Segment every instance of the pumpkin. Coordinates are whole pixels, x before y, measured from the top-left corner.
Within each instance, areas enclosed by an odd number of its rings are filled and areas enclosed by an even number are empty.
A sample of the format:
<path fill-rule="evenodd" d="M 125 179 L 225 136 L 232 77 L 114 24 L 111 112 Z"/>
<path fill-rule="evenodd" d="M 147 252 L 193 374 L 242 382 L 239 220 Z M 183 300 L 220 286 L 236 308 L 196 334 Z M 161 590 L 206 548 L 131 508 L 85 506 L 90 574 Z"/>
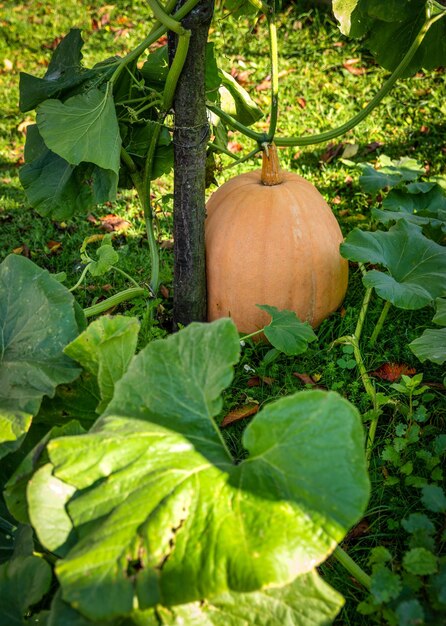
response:
<path fill-rule="evenodd" d="M 348 279 L 348 262 L 340 256 L 339 247 L 343 239 L 339 226 L 330 208 L 316 188 L 297 174 L 280 170 L 275 146 L 271 145 L 264 151 L 262 169 L 240 175 L 223 184 L 209 199 L 206 206 L 207 214 L 205 225 L 208 304 L 208 321 L 227 316 L 232 318 L 240 332 L 246 334 L 254 333 L 270 322 L 270 316 L 255 305 L 264 304 L 294 311 L 298 317 L 316 327 L 341 304 L 346 292 Z"/>

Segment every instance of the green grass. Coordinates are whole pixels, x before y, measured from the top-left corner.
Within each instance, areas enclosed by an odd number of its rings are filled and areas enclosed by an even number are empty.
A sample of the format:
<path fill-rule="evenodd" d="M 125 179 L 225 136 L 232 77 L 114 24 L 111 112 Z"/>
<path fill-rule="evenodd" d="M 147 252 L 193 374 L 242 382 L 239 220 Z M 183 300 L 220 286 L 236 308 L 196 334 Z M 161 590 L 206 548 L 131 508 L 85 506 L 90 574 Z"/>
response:
<path fill-rule="evenodd" d="M 85 0 L 49 0 L 45 2 L 4 3 L 0 11 L 0 201 L 0 260 L 17 248 L 26 247 L 33 261 L 52 272 L 67 272 L 67 285 L 73 285 L 80 275 L 79 250 L 85 237 L 104 232 L 84 214 L 62 224 L 40 216 L 28 206 L 18 178 L 25 137 L 23 124 L 32 121 L 33 113 L 20 113 L 18 106 L 18 71 L 43 76 L 54 42 L 73 26 L 84 28 L 84 61 L 88 65 L 132 48 L 150 29 L 149 13 L 142 1 L 119 1 L 108 7 L 95 8 Z M 372 98 L 388 75 L 359 44 L 340 35 L 327 10 L 317 10 L 308 3 L 289 6 L 278 24 L 281 78 L 279 135 L 318 133 L 344 123 Z M 363 414 L 371 407 L 356 368 L 348 371 L 337 364 L 343 348 L 331 344 L 340 336 L 353 333 L 364 292 L 358 270 L 352 268 L 349 290 L 342 310 L 325 321 L 317 331 L 318 340 L 299 358 L 281 356 L 271 363 L 264 362 L 269 346 L 247 342 L 231 388 L 226 392 L 223 414 L 252 400 L 261 405 L 306 387 L 293 373 L 316 376 L 318 384 L 337 391 L 352 401 Z M 383 153 L 393 158 L 412 155 L 425 166 L 429 176 L 444 174 L 446 167 L 445 129 L 446 99 L 445 73 L 441 70 L 402 81 L 365 122 L 338 140 L 358 146 L 353 162 L 371 161 Z M 383 414 L 376 438 L 371 473 L 373 492 L 367 516 L 368 532 L 347 540 L 344 547 L 366 570 L 369 548 L 383 544 L 402 554 L 401 528 L 393 529 L 390 520 L 399 520 L 410 511 L 420 509 L 419 492 L 401 482 L 390 487 L 386 483 L 387 466 L 380 456 L 385 440 L 394 437 L 394 427 L 401 419 L 402 398 L 392 391 L 396 403 Z M 345 234 L 357 224 L 368 228 L 373 200 L 359 189 L 358 171 L 338 156 L 326 162 L 326 144 L 313 147 L 281 150 L 282 165 L 312 181 L 332 206 Z M 265 21 L 254 26 L 235 22 L 218 9 L 211 35 L 224 69 L 245 73 L 246 87 L 267 114 L 270 92 L 254 89 L 270 74 Z M 407 346 L 431 323 L 432 311 L 411 312 L 392 309 L 373 351 L 366 344 L 380 313 L 381 303 L 377 297 L 372 300 L 363 333 L 363 352 L 367 370 L 372 371 L 384 362 L 400 362 L 424 372 L 424 381 L 440 383 L 444 372 L 440 366 L 419 363 Z M 132 192 L 121 192 L 115 204 L 96 207 L 92 214 L 97 220 L 111 212 L 130 221 L 132 226 L 114 239 L 121 258 L 121 267 L 143 285 L 149 277 L 149 255 L 145 239 L 143 216 Z M 170 330 L 172 253 L 169 249 L 162 249 L 162 283 L 170 289 L 170 294 L 151 304 L 159 320 L 154 327 L 145 302 L 128 303 L 120 309 L 143 319 L 140 346 Z M 321 568 L 325 576 L 348 600 L 336 624 L 360 626 L 375 623 L 372 618 L 358 615 L 355 607 L 365 596 L 363 590 L 331 559 Z M 81 305 L 87 306 L 110 293 L 128 285 L 118 273 L 89 281 L 76 293 Z M 153 186 L 160 238 L 170 239 L 172 177 L 167 177 Z M 428 405 L 431 418 L 421 437 L 419 447 L 429 447 L 436 433 L 445 432 L 446 410 L 444 391 L 435 389 Z M 228 168 L 232 161 L 223 155 L 217 175 L 218 184 L 258 164 L 258 160 Z M 244 421 L 226 429 L 224 434 L 236 459 L 244 458 L 240 437 L 245 425 Z M 343 65 L 348 59 L 358 59 L 355 67 L 365 68 L 364 75 L 352 75 Z M 253 375 L 266 376 L 274 380 L 254 387 L 247 385 Z M 248 139 L 235 135 L 247 154 L 254 146 Z M 389 391 L 389 383 L 376 380 L 377 390 Z M 61 244 L 55 253 L 49 245 L 52 240 Z M 254 127 L 264 131 L 266 117 Z M 379 146 L 371 152 L 371 143 L 378 142 Z"/>

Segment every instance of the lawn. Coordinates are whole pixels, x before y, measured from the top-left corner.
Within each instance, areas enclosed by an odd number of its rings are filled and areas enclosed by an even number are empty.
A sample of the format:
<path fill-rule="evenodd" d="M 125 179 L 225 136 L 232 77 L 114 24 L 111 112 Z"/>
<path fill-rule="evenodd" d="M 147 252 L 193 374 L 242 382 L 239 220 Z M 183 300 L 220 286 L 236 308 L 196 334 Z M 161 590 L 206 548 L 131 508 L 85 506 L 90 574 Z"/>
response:
<path fill-rule="evenodd" d="M 0 419 L 29 419 L 0 463 L 0 482 L 6 493 L 0 504 L 0 589 L 13 596 L 27 576 L 39 580 L 40 593 L 25 590 L 21 607 L 0 603 L 0 611 L 33 624 L 31 615 L 47 624 L 140 624 L 263 624 L 440 625 L 446 618 L 445 497 L 443 467 L 446 450 L 445 346 L 446 84 L 444 67 L 422 72 L 401 80 L 362 123 L 327 144 L 278 148 L 282 168 L 302 176 L 315 185 L 332 209 L 346 240 L 341 252 L 349 261 L 349 285 L 343 304 L 315 330 L 316 337 L 294 350 L 237 336 L 232 325 L 217 324 L 215 332 L 184 329 L 172 335 L 173 251 L 173 172 L 154 179 L 150 194 L 160 252 L 160 290 L 150 297 L 150 258 L 143 210 L 133 189 L 120 189 L 116 198 L 75 214 L 45 214 L 32 208 L 19 178 L 27 132 L 36 114 L 19 110 L 19 72 L 42 77 L 58 44 L 71 28 L 82 28 L 84 66 L 131 51 L 153 26 L 150 9 L 140 0 L 93 7 L 88 1 L 50 1 L 0 4 L 0 260 L 20 256 L 57 276 L 92 320 L 108 319 L 87 312 L 122 290 L 140 288 L 140 296 L 103 309 L 116 316 L 116 328 L 99 327 L 83 346 L 73 317 L 68 355 L 86 370 L 76 384 L 69 365 L 60 376 L 55 400 L 16 405 L 0 389 Z M 202 595 L 194 597 L 185 576 L 184 595 L 166 586 L 155 604 L 174 606 L 222 592 L 203 572 L 210 564 L 199 550 L 218 551 L 219 542 L 204 548 L 186 522 L 185 510 L 204 531 L 217 528 L 231 545 L 238 528 L 219 500 L 212 510 L 213 490 L 224 493 L 243 484 L 235 469 L 225 485 L 215 467 L 225 467 L 216 450 L 220 445 L 238 467 L 256 467 L 246 471 L 244 497 L 236 501 L 242 520 L 260 517 L 259 525 L 247 525 L 245 546 L 276 523 L 275 547 L 287 569 L 294 519 L 286 506 L 268 495 L 281 480 L 266 474 L 259 493 L 271 505 L 270 522 L 256 500 L 255 481 L 266 470 L 256 460 L 266 439 L 272 447 L 301 418 L 312 413 L 320 435 L 294 433 L 287 448 L 328 491 L 331 472 L 335 492 L 349 492 L 342 480 L 352 480 L 352 501 L 366 497 L 359 474 L 367 469 L 371 487 L 368 503 L 344 518 L 340 547 L 332 554 L 338 533 L 336 513 L 311 524 L 308 545 L 326 532 L 331 542 L 298 579 L 305 582 L 294 593 L 299 600 L 311 594 L 307 616 L 280 592 L 266 559 L 256 587 L 231 570 L 229 589 L 246 592 L 270 585 L 289 611 L 288 622 L 271 608 L 268 594 L 240 593 L 240 614 L 220 594 L 214 602 L 223 616 L 221 622 L 200 604 L 200 615 L 151 608 L 155 602 L 138 589 L 140 606 L 125 612 L 118 600 L 99 610 L 101 597 L 130 593 L 124 584 L 139 577 L 146 563 L 136 540 L 123 538 L 124 518 L 137 535 L 156 544 L 150 566 L 163 577 L 162 550 L 171 550 L 179 530 L 179 549 L 201 584 Z M 389 76 L 360 41 L 343 37 L 328 6 L 288 2 L 278 15 L 280 97 L 278 136 L 317 134 L 343 124 L 366 106 Z M 235 19 L 224 6 L 217 5 L 209 36 L 220 66 L 246 90 L 265 114 L 251 128 L 267 132 L 271 82 L 266 19 Z M 194 497 L 185 489 L 175 505 L 151 503 L 151 514 L 136 521 L 139 499 L 138 480 L 152 484 L 135 466 L 155 462 L 145 457 L 144 438 L 157 435 L 154 457 L 164 458 L 156 477 L 164 497 L 180 488 L 167 482 L 176 461 L 194 438 L 192 413 L 221 425 L 207 434 L 209 447 L 199 443 L 187 459 L 187 470 L 211 459 L 209 474 L 190 491 L 207 494 L 208 527 L 196 514 Z M 244 160 L 257 144 L 237 131 L 230 131 L 224 152 L 215 156 L 207 187 L 208 197 L 228 179 L 260 167 L 260 155 Z M 126 583 L 94 569 L 104 553 L 114 552 L 107 538 L 112 529 L 127 548 Z M 85 345 L 103 333 L 116 341 L 92 358 Z M 39 558 L 32 571 L 5 569 L 15 547 L 14 558 Z M 317 595 L 309 576 L 318 576 L 345 598 L 345 606 L 324 586 Z M 53 488 L 66 498 L 38 507 L 35 502 Z M 16 317 L 33 322 L 26 290 Z M 65 592 L 51 604 L 57 580 L 48 568 L 61 558 L 55 572 Z M 334 405 L 321 416 L 311 403 L 327 396 Z M 269 621 L 250 621 L 249 607 L 271 614 Z M 107 271 L 86 271 L 86 265 L 100 261 L 108 253 Z M 69 518 L 64 507 L 74 493 L 69 532 L 57 543 Z M 116 438 L 126 426 L 106 420 L 129 418 L 128 437 Z M 103 439 L 112 442 L 97 458 L 93 453 Z M 356 440 L 366 447 L 366 460 L 357 458 Z M 347 493 L 339 496 L 339 508 L 352 506 Z M 335 440 L 326 421 L 333 418 L 339 430 Z M 44 324 L 58 332 L 55 316 L 48 315 Z M 26 288 L 39 279 L 24 269 Z M 15 295 L 5 270 L 4 294 Z M 175 554 L 169 575 L 177 586 Z M 61 305 L 60 318 L 69 319 L 68 304 Z M 88 436 L 92 422 L 112 402 Z M 0 304 L 0 314 L 9 319 L 8 306 Z M 129 490 L 128 504 L 117 495 Z M 148 420 L 154 432 L 139 429 Z M 160 391 L 155 400 L 149 395 L 151 387 Z M 165 124 L 171 130 L 174 118 L 168 115 Z M 24 490 L 34 471 L 33 487 Z M 64 445 L 72 437 L 73 453 Z"/>

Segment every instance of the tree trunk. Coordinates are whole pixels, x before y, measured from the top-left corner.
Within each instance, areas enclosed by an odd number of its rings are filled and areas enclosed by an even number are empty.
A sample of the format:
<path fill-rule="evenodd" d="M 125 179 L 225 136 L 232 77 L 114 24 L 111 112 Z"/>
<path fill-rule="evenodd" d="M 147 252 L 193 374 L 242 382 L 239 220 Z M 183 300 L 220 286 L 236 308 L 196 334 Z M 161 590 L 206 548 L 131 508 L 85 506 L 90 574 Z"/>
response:
<path fill-rule="evenodd" d="M 192 31 L 187 58 L 176 88 L 174 103 L 175 120 L 174 139 L 174 325 L 186 325 L 193 321 L 205 321 L 207 312 L 204 231 L 205 209 L 205 170 L 206 150 L 209 131 L 205 102 L 205 65 L 207 37 L 213 11 L 213 0 L 202 0 L 182 22 L 183 26 Z M 171 59 L 175 44 L 170 41 L 169 46 Z"/>

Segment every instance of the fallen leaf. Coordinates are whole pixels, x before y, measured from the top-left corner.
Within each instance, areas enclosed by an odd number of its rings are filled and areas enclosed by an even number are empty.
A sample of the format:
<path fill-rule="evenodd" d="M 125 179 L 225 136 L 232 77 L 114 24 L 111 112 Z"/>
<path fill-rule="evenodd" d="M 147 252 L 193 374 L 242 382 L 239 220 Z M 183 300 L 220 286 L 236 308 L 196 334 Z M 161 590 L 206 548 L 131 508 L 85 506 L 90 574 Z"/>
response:
<path fill-rule="evenodd" d="M 422 125 L 420 128 L 420 132 L 424 134 L 428 134 L 430 132 L 430 128 L 428 126 Z"/>
<path fill-rule="evenodd" d="M 228 150 L 233 153 L 238 153 L 242 151 L 243 151 L 243 145 L 238 142 L 234 141 L 230 141 L 227 145 Z"/>
<path fill-rule="evenodd" d="M 99 222 L 95 216 L 91 214 L 89 214 L 86 219 L 87 219 L 87 221 L 95 225 L 99 223 Z"/>
<path fill-rule="evenodd" d="M 109 232 L 126 231 L 131 225 L 131 223 L 123 218 L 113 214 L 109 214 L 101 218 L 100 216 L 101 228 Z"/>
<path fill-rule="evenodd" d="M 347 185 L 351 185 L 353 183 L 353 179 L 350 175 L 346 175 L 345 180 L 344 178 L 344 183 Z"/>
<path fill-rule="evenodd" d="M 320 375 L 311 376 L 305 373 L 293 372 L 293 376 L 297 378 L 306 385 L 310 385 L 316 389 L 326 389 L 326 387 L 322 385 L 317 384 L 320 379 Z"/>
<path fill-rule="evenodd" d="M 259 92 L 271 89 L 271 78 L 272 77 L 268 76 L 266 78 L 262 80 L 259 84 L 256 85 L 255 90 Z"/>
<path fill-rule="evenodd" d="M 249 70 L 239 71 L 235 68 L 232 68 L 230 74 L 231 72 L 231 76 L 241 85 L 244 86 L 248 84 L 252 71 Z"/>
<path fill-rule="evenodd" d="M 174 241 L 172 240 L 162 240 L 159 245 L 160 249 L 169 250 L 174 248 Z"/>
<path fill-rule="evenodd" d="M 296 98 L 297 104 L 301 107 L 299 108 L 305 109 L 306 107 L 306 100 L 304 97 L 300 97 L 300 96 Z"/>
<path fill-rule="evenodd" d="M 63 37 L 59 36 L 56 36 L 51 42 L 47 44 L 43 44 L 43 48 L 50 50 L 55 50 L 61 41 L 62 41 Z"/>
<path fill-rule="evenodd" d="M 107 283 L 102 286 L 102 290 L 108 292 L 112 290 L 113 288 L 113 286 L 112 285 Z"/>
<path fill-rule="evenodd" d="M 336 47 L 341 48 L 339 47 L 344 47 L 344 42 L 339 42 L 341 41 L 333 43 L 333 46 Z"/>
<path fill-rule="evenodd" d="M 350 539 L 355 539 L 363 536 L 369 533 L 371 529 L 369 520 L 367 518 L 363 518 L 358 524 L 351 529 L 346 538 L 346 542 Z"/>
<path fill-rule="evenodd" d="M 385 363 L 376 370 L 370 373 L 371 375 L 381 379 L 389 381 L 394 382 L 400 379 L 403 374 L 410 376 L 416 374 L 416 369 L 408 366 L 404 364 L 390 363 Z"/>
<path fill-rule="evenodd" d="M 62 244 L 59 242 L 53 240 L 49 240 L 46 244 L 47 248 L 49 249 L 51 253 L 55 253 L 62 248 Z"/>
<path fill-rule="evenodd" d="M 364 149 L 365 153 L 371 153 L 375 151 L 384 145 L 382 142 L 375 141 L 366 145 Z"/>
<path fill-rule="evenodd" d="M 362 67 L 356 67 L 356 64 L 360 62 L 360 58 L 354 58 L 356 59 L 351 58 L 353 59 L 349 59 L 343 63 L 343 67 L 349 72 L 353 75 L 363 75 L 366 71 L 366 69 Z"/>
<path fill-rule="evenodd" d="M 160 292 L 163 298 L 168 299 L 170 294 L 169 290 L 165 285 L 161 285 L 160 288 Z"/>
<path fill-rule="evenodd" d="M 8 72 L 12 71 L 14 66 L 13 65 L 12 61 L 6 58 L 3 61 L 3 66 L 5 71 Z"/>
<path fill-rule="evenodd" d="M 247 386 L 250 387 L 256 387 L 261 386 L 262 382 L 263 383 L 269 386 L 273 384 L 276 381 L 273 378 L 264 376 L 252 376 L 247 382 Z"/>
<path fill-rule="evenodd" d="M 332 203 L 336 205 L 341 204 L 342 200 L 340 196 L 338 195 L 331 200 Z"/>
<path fill-rule="evenodd" d="M 221 429 L 231 424 L 251 416 L 255 414 L 259 411 L 259 405 L 255 403 L 251 403 L 235 409 L 226 415 L 220 425 Z"/>
<path fill-rule="evenodd" d="M 359 145 L 357 144 L 353 144 L 347 143 L 344 148 L 343 152 L 342 153 L 342 158 L 349 159 L 353 157 L 358 153 L 359 149 Z"/>
<path fill-rule="evenodd" d="M 21 255 L 29 259 L 31 258 L 31 255 L 29 247 L 25 244 L 20 245 L 22 246 L 17 247 L 12 251 L 14 254 Z"/>
<path fill-rule="evenodd" d="M 330 143 L 327 147 L 324 153 L 321 155 L 320 160 L 326 163 L 329 163 L 335 158 L 341 154 L 344 148 L 344 143 L 334 144 Z"/>

